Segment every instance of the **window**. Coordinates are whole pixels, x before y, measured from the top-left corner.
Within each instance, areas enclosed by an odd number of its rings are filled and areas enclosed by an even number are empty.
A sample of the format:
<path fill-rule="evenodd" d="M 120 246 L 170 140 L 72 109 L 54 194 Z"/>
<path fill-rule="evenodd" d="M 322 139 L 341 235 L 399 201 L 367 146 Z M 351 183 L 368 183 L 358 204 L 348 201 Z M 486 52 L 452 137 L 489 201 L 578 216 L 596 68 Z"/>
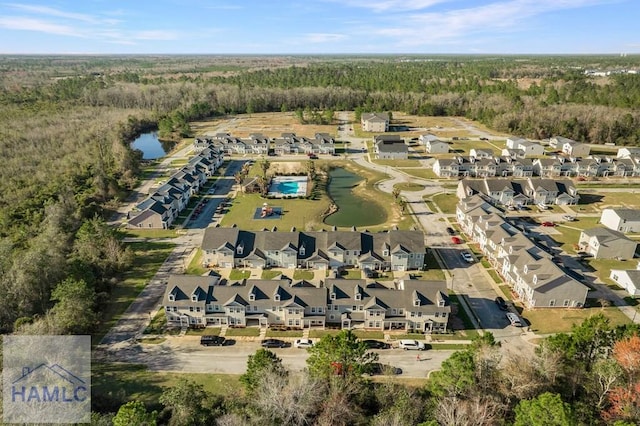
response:
<path fill-rule="evenodd" d="M 197 302 L 197 295 L 192 295 L 191 298 L 191 300 L 195 302 L 196 300 Z"/>
<path fill-rule="evenodd" d="M 336 294 L 332 292 L 330 295 L 330 300 L 336 300 Z"/>
<path fill-rule="evenodd" d="M 356 293 L 355 296 L 355 300 L 361 300 L 361 296 L 362 297 L 360 293 Z"/>
<path fill-rule="evenodd" d="M 399 308 L 398 310 L 398 314 L 400 315 L 404 315 L 404 310 L 403 308 Z"/>
<path fill-rule="evenodd" d="M 243 254 L 243 246 L 241 245 L 239 245 L 236 249 L 237 254 Z"/>
<path fill-rule="evenodd" d="M 329 319 L 332 320 L 336 317 L 332 314 L 330 316 L 329 314 Z"/>
<path fill-rule="evenodd" d="M 549 302 L 549 306 L 552 307 L 554 307 L 556 304 L 555 300 L 550 300 Z"/>
<path fill-rule="evenodd" d="M 253 311 L 256 312 L 258 309 L 257 305 L 254 305 L 253 307 Z"/>
<path fill-rule="evenodd" d="M 444 319 L 447 315 L 447 313 L 445 312 L 444 313 L 443 311 L 442 316 Z"/>
<path fill-rule="evenodd" d="M 568 307 L 570 305 L 570 301 L 569 299 L 565 299 L 563 302 L 563 306 L 566 307 Z"/>
<path fill-rule="evenodd" d="M 280 301 L 280 296 L 279 294 L 275 294 L 274 297 L 274 301 Z"/>
<path fill-rule="evenodd" d="M 201 307 L 196 307 L 196 312 L 201 312 Z"/>
<path fill-rule="evenodd" d="M 615 274 L 612 276 L 613 280 L 618 281 L 618 276 L 619 275 Z M 171 299 L 171 295 L 169 299 L 170 301 Z"/>
<path fill-rule="evenodd" d="M 249 300 L 251 301 L 255 301 L 255 294 L 251 293 L 250 295 L 249 293 Z"/>
<path fill-rule="evenodd" d="M 439 312 L 435 312 L 435 317 L 438 318 L 439 316 Z"/>
<path fill-rule="evenodd" d="M 191 307 L 189 308 L 190 312 L 194 312 L 194 307 Z"/>
<path fill-rule="evenodd" d="M 305 254 L 305 248 L 303 245 L 301 248 L 300 246 L 299 252 L 300 256 L 304 256 Z"/>
<path fill-rule="evenodd" d="M 362 311 L 364 310 L 364 306 L 363 305 L 359 305 L 358 307 L 358 311 Z"/>
<path fill-rule="evenodd" d="M 175 302 L 175 296 L 174 294 L 170 294 L 168 297 L 168 300 L 173 302 L 174 300 Z"/>
<path fill-rule="evenodd" d="M 311 307 L 310 310 L 311 313 L 315 313 L 316 312 L 316 308 L 315 307 Z"/>
<path fill-rule="evenodd" d="M 389 256 L 389 250 L 385 250 L 387 249 L 383 250 L 383 256 Z"/>
<path fill-rule="evenodd" d="M 415 299 L 413 305 L 414 306 L 420 306 L 420 301 L 419 299 Z"/>

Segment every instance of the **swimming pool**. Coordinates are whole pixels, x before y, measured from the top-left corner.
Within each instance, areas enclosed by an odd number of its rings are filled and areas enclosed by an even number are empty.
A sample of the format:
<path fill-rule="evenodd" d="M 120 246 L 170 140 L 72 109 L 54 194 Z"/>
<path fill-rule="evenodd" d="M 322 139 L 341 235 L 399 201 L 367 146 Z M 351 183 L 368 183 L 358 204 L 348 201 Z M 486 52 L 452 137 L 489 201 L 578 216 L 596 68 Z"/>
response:
<path fill-rule="evenodd" d="M 307 196 L 307 176 L 277 176 L 272 178 L 272 181 L 269 188 L 268 195 L 276 197 L 290 196 L 299 197 Z"/>

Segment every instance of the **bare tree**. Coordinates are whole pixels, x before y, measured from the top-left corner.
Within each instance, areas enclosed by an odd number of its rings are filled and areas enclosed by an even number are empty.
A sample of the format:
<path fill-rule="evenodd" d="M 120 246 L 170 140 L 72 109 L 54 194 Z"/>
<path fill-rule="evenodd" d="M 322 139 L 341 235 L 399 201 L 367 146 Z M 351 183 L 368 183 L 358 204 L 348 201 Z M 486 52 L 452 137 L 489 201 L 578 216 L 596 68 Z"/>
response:
<path fill-rule="evenodd" d="M 284 376 L 274 371 L 269 371 L 264 373 L 253 394 L 252 403 L 258 410 L 259 414 L 271 423 L 275 421 L 287 425 L 302 425 L 311 424 L 314 417 L 319 410 L 325 394 L 322 382 L 312 378 L 307 374 L 301 373 Z"/>
<path fill-rule="evenodd" d="M 512 395 L 518 399 L 529 399 L 538 395 L 549 383 L 541 370 L 540 360 L 537 356 L 535 360 L 528 356 L 519 353 L 509 352 L 501 365 L 503 380 L 506 388 L 504 392 L 508 395 Z"/>
<path fill-rule="evenodd" d="M 488 396 L 477 395 L 467 399 L 463 399 L 453 396 L 438 399 L 434 414 L 438 423 L 450 426 L 485 426 L 501 424 L 504 408 L 500 402 Z"/>

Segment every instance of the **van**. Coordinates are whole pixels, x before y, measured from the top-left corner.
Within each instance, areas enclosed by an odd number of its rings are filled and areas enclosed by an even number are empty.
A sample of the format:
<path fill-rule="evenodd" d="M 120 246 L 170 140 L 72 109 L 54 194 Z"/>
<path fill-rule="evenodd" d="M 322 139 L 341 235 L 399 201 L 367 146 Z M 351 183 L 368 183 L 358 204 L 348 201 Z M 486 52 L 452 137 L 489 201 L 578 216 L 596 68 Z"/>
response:
<path fill-rule="evenodd" d="M 424 343 L 414 340 L 408 340 L 404 339 L 399 341 L 399 347 L 400 349 L 409 350 L 425 350 L 426 348 Z"/>
<path fill-rule="evenodd" d="M 518 327 L 522 327 L 522 324 L 519 317 L 516 314 L 509 312 L 510 313 L 506 313 L 506 317 L 509 321 L 512 326 Z"/>

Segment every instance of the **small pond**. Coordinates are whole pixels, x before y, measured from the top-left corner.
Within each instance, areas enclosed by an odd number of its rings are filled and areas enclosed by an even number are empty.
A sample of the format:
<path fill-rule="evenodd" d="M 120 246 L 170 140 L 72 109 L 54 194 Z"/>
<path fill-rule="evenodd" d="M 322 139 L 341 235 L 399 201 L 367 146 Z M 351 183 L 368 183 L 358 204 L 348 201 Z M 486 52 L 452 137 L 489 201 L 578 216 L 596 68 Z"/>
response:
<path fill-rule="evenodd" d="M 370 226 L 382 224 L 388 219 L 384 208 L 378 204 L 361 198 L 353 193 L 353 188 L 364 179 L 363 178 L 343 168 L 335 168 L 330 173 L 331 179 L 328 190 L 330 195 L 334 202 L 338 207 L 338 211 L 326 217 L 324 222 L 329 225 L 338 227 L 365 226 Z"/>
<path fill-rule="evenodd" d="M 165 145 L 158 139 L 156 131 L 155 132 L 141 134 L 137 139 L 135 139 L 132 144 L 132 148 L 142 151 L 144 160 L 148 160 L 157 159 L 165 156 L 167 152 Z"/>

